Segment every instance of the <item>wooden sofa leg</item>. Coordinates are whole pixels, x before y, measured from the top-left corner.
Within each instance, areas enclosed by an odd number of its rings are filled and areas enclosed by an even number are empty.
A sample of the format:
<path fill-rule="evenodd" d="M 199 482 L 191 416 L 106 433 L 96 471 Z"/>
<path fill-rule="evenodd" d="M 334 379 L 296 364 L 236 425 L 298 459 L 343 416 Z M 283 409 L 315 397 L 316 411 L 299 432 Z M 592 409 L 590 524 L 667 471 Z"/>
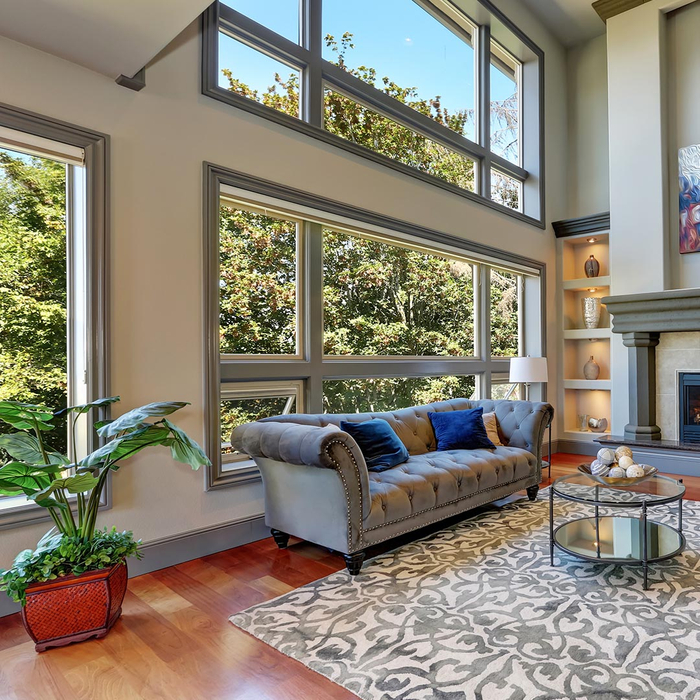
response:
<path fill-rule="evenodd" d="M 537 496 L 539 489 L 539 485 L 535 485 L 528 487 L 526 490 L 529 500 L 534 502 L 537 498 Z"/>
<path fill-rule="evenodd" d="M 290 535 L 281 531 L 275 529 L 271 529 L 271 533 L 279 549 L 283 549 L 287 548 Z"/>
<path fill-rule="evenodd" d="M 355 576 L 359 574 L 361 570 L 363 562 L 365 558 L 365 553 L 360 551 L 350 554 L 343 555 L 346 563 L 347 569 L 351 576 Z"/>

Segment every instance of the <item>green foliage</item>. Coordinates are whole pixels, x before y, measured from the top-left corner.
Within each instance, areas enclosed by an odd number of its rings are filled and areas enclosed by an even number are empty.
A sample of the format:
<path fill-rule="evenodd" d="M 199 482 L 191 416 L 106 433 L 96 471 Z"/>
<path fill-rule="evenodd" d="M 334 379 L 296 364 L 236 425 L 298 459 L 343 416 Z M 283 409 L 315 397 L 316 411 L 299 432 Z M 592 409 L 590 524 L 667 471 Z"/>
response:
<path fill-rule="evenodd" d="M 26 589 L 30 584 L 50 581 L 66 575 L 78 575 L 88 571 L 108 568 L 123 561 L 127 557 L 136 556 L 142 558 L 138 549 L 142 541 L 134 541 L 132 531 L 119 532 L 114 528 L 96 531 L 91 539 L 87 541 L 77 536 L 68 536 L 52 530 L 41 540 L 35 550 L 25 550 L 16 557 L 12 567 L 8 570 L 0 572 L 0 590 L 4 590 L 14 600 L 24 605 L 26 601 Z"/>
<path fill-rule="evenodd" d="M 35 404 L 42 403 L 62 407 L 66 405 L 66 321 L 67 317 L 66 238 L 66 169 L 64 165 L 46 159 L 21 157 L 0 149 L 0 400 L 11 400 Z M 59 451 L 66 451 L 67 439 L 60 420 L 54 441 Z"/>
<path fill-rule="evenodd" d="M 130 533 L 101 533 L 95 529 L 98 511 L 108 473 L 120 469 L 122 461 L 148 447 L 167 446 L 175 460 L 189 465 L 195 470 L 210 463 L 199 445 L 165 417 L 189 404 L 182 402 L 164 402 L 152 403 L 130 411 L 113 421 L 102 421 L 95 426 L 99 435 L 112 439 L 81 460 L 57 452 L 46 443 L 46 435 L 52 430 L 56 416 L 68 416 L 72 435 L 80 417 L 96 408 L 104 408 L 118 401 L 120 397 L 111 397 L 56 412 L 43 406 L 6 401 L 0 402 L 0 420 L 21 432 L 3 435 L 0 444 L 10 456 L 0 467 L 0 495 L 23 495 L 48 511 L 55 525 L 56 535 L 45 538 L 35 552 L 27 551 L 20 554 L 10 571 L 0 573 L 0 588 L 23 600 L 25 586 L 35 580 L 45 580 L 69 573 L 80 573 L 86 569 L 107 566 L 137 551 Z M 161 418 L 154 422 L 147 422 L 153 418 Z"/>

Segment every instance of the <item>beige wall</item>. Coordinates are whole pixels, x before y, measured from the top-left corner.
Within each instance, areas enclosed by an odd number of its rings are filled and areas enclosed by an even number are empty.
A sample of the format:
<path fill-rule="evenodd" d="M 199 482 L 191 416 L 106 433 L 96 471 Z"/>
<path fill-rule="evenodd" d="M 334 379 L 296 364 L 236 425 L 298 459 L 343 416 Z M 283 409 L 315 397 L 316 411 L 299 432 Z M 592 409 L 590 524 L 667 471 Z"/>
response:
<path fill-rule="evenodd" d="M 668 137 L 669 199 L 669 247 L 671 282 L 672 288 L 700 287 L 700 253 L 681 255 L 678 250 L 678 149 L 686 146 L 700 144 L 700 91 L 698 87 L 698 74 L 700 66 L 700 3 L 696 1 L 669 14 L 667 18 L 668 82 Z"/>
<path fill-rule="evenodd" d="M 609 152 L 608 131 L 607 56 L 606 36 L 602 35 L 570 49 L 567 54 L 568 136 L 569 142 L 568 185 L 568 217 L 580 217 L 609 210 Z"/>
<path fill-rule="evenodd" d="M 210 162 L 544 261 L 549 265 L 548 309 L 554 310 L 554 247 L 552 230 L 541 230 L 444 191 L 200 95 L 200 49 L 197 22 L 186 29 L 147 69 L 145 90 L 137 93 L 120 87 L 103 76 L 12 41 L 0 39 L 3 102 L 111 135 L 111 241 L 112 391 L 122 396 L 122 410 L 153 400 L 189 400 L 194 404 L 179 416 L 180 425 L 198 439 L 203 437 L 203 391 L 202 162 Z M 154 452 L 132 459 L 114 479 L 114 508 L 102 516 L 102 523 L 131 529 L 146 542 L 263 512 L 261 484 L 252 484 L 209 493 L 204 491 L 204 476 L 172 462 L 166 452 Z M 513 0 L 498 3 L 546 51 L 547 221 L 566 217 L 565 163 L 566 157 L 565 56 L 560 46 Z M 45 529 L 44 525 L 0 531 L 0 566 L 6 566 L 18 550 L 32 546 Z M 549 323 L 549 356 L 555 358 L 556 328 Z"/>

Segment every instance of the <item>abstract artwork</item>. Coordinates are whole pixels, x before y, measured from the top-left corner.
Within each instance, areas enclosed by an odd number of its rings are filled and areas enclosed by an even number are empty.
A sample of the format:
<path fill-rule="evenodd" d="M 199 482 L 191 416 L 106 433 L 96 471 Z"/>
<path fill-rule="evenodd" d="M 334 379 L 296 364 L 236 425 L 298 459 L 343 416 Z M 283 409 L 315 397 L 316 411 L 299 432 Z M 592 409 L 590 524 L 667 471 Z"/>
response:
<path fill-rule="evenodd" d="M 679 149 L 679 176 L 680 196 L 679 200 L 680 216 L 679 241 L 681 254 L 687 253 L 700 252 L 700 145 L 694 145 Z"/>

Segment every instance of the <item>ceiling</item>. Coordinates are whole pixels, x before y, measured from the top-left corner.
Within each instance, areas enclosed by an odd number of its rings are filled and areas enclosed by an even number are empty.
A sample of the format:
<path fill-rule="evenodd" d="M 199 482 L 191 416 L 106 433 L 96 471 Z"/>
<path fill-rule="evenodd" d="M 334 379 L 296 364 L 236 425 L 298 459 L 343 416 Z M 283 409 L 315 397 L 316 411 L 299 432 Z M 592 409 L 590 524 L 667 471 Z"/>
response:
<path fill-rule="evenodd" d="M 143 67 L 207 7 L 212 0 L 0 0 L 2 4 L 0 34 L 73 62 L 113 78 L 123 75 L 131 77 Z"/>
<path fill-rule="evenodd" d="M 567 48 L 605 33 L 605 25 L 592 7 L 592 0 L 521 0 Z"/>

